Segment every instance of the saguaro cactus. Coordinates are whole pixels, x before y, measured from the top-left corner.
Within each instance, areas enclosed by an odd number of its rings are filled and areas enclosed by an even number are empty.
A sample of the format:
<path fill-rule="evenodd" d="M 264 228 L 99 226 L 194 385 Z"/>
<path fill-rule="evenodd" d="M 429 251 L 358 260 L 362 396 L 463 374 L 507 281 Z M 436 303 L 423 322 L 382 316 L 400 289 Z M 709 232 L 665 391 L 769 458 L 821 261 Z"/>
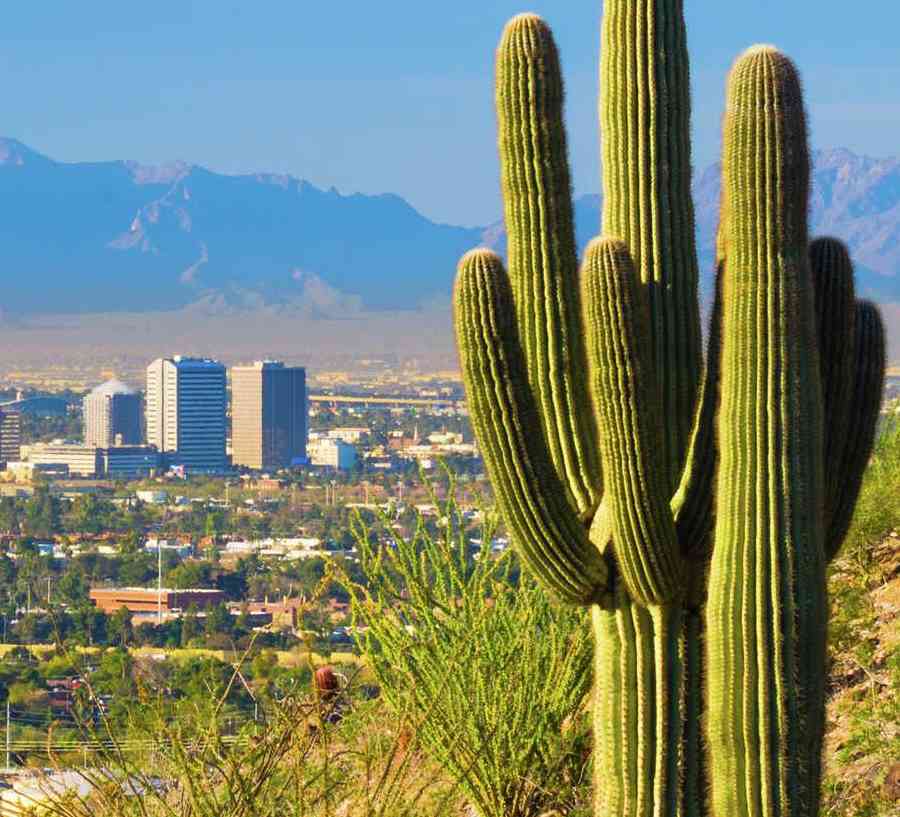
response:
<path fill-rule="evenodd" d="M 604 173 L 603 234 L 589 246 L 581 273 L 577 267 L 558 54 L 548 27 L 534 14 L 514 18 L 505 29 L 497 54 L 497 108 L 509 267 L 487 249 L 470 252 L 461 260 L 454 298 L 457 338 L 473 423 L 507 527 L 526 564 L 562 601 L 592 606 L 595 642 L 595 813 L 609 817 L 800 815 L 817 813 L 826 615 L 824 566 L 844 537 L 874 435 L 884 363 L 884 340 L 876 309 L 854 301 L 850 261 L 840 243 L 827 239 L 807 245 L 806 226 L 809 162 L 800 87 L 791 63 L 771 48 L 754 48 L 735 65 L 730 84 L 716 292 L 705 364 L 701 356 L 693 209 L 690 194 L 689 100 L 686 37 L 680 0 L 605 0 L 600 100 Z M 700 732 L 708 721 L 709 761 Z"/>

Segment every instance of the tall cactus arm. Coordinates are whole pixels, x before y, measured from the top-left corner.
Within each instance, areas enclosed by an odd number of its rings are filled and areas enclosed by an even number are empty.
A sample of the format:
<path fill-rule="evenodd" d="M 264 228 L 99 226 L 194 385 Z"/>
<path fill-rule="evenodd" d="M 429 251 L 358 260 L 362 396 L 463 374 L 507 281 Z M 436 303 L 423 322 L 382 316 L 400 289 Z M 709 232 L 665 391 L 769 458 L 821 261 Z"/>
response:
<path fill-rule="evenodd" d="M 517 332 L 511 288 L 500 258 L 487 250 L 474 250 L 460 261 L 454 296 L 456 334 L 471 418 L 504 519 L 523 559 L 547 587 L 569 603 L 588 604 L 601 596 L 607 580 L 606 564 L 598 549 L 589 542 L 586 528 L 572 506 L 553 466 L 540 427 L 537 409 L 529 387 Z"/>
<path fill-rule="evenodd" d="M 721 370 L 722 296 L 723 263 L 719 263 L 716 279 L 704 373 L 693 431 L 679 487 L 671 503 L 682 553 L 693 562 L 710 556 L 714 516 L 714 490 L 717 467 L 717 456 L 715 426 L 719 403 Z M 702 583 L 706 576 L 701 570 L 698 580 Z"/>
<path fill-rule="evenodd" d="M 690 106 L 687 42 L 682 0 L 605 0 L 602 37 L 600 109 L 604 175 L 603 234 L 620 237 L 628 246 L 642 281 L 648 285 L 655 366 L 662 402 L 664 446 L 661 455 L 671 495 L 676 490 L 693 425 L 696 396 L 701 370 L 701 338 L 697 286 L 698 277 L 691 184 Z"/>
<path fill-rule="evenodd" d="M 847 534 L 861 487 L 865 469 L 872 451 L 882 399 L 886 360 L 885 330 L 877 307 L 870 302 L 863 301 L 856 303 L 854 353 L 851 386 L 848 391 L 853 413 L 847 429 L 847 438 L 840 467 L 843 478 L 840 493 L 836 496 L 830 518 L 830 526 L 826 534 L 826 555 L 830 560 L 836 556 Z"/>
<path fill-rule="evenodd" d="M 594 416 L 583 408 L 589 404 L 585 355 L 578 303 L 578 264 L 563 114 L 563 83 L 557 50 L 549 27 L 536 15 L 526 14 L 512 19 L 504 31 L 497 53 L 497 81 L 496 92 L 502 184 L 508 240 L 509 269 L 528 377 L 553 465 L 570 490 L 580 514 L 590 515 L 600 502 L 601 480 Z"/>
<path fill-rule="evenodd" d="M 809 817 L 817 812 L 817 792 L 812 790 L 813 769 L 821 752 L 821 723 L 824 719 L 825 597 L 821 386 L 817 347 L 814 293 L 809 267 L 806 222 L 810 170 L 800 81 L 792 62 L 771 47 L 756 47 L 736 62 L 730 78 L 724 130 L 723 183 L 727 188 L 721 402 L 717 431 L 720 460 L 717 483 L 715 537 L 706 610 L 708 657 L 708 732 L 711 766 L 713 814 L 731 817 Z"/>
<path fill-rule="evenodd" d="M 856 305 L 854 291 L 854 271 L 848 251 L 840 241 L 827 237 L 814 240 L 810 246 L 810 260 L 816 296 L 816 304 L 825 423 L 824 428 L 825 501 L 826 527 L 846 483 L 845 455 L 851 455 L 853 442 L 849 439 L 858 397 L 849 386 L 853 381 Z"/>
<path fill-rule="evenodd" d="M 618 239 L 597 239 L 588 247 L 582 274 L 582 298 L 595 403 L 599 419 L 602 460 L 607 492 L 604 502 L 608 504 L 616 560 L 629 593 L 636 602 L 646 606 L 663 604 L 679 597 L 683 587 L 683 573 L 665 474 L 654 464 L 662 445 L 662 420 L 649 335 L 649 312 L 643 285 L 639 282 L 627 246 Z"/>

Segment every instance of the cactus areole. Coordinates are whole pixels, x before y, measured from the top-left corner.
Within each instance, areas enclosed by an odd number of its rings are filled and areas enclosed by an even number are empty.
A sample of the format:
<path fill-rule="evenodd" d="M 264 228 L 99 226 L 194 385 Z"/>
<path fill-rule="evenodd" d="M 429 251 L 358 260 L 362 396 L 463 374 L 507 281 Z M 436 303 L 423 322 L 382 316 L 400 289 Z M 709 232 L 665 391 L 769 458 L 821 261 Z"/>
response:
<path fill-rule="evenodd" d="M 772 47 L 754 46 L 736 61 L 728 83 L 716 288 L 705 358 L 702 353 L 691 175 L 689 73 L 681 0 L 604 0 L 600 108 L 604 173 L 603 227 L 578 268 L 563 113 L 563 86 L 558 54 L 549 27 L 537 15 L 520 15 L 507 24 L 498 49 L 496 99 L 509 266 L 489 250 L 474 250 L 460 261 L 454 299 L 457 340 L 471 417 L 500 509 L 523 562 L 562 602 L 591 606 L 595 641 L 594 746 L 595 813 L 600 817 L 811 817 L 819 814 L 827 610 L 825 570 L 846 534 L 874 438 L 884 372 L 884 331 L 876 308 L 854 297 L 852 264 L 845 248 L 835 239 L 807 239 L 809 156 L 802 92 L 794 64 Z"/>

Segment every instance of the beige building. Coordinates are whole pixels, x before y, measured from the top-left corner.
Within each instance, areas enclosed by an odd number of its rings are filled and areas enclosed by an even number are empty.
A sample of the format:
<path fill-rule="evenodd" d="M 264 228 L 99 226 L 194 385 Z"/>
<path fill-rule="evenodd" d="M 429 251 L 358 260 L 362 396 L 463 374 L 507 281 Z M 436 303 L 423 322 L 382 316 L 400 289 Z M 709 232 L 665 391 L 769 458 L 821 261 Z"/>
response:
<path fill-rule="evenodd" d="M 274 470 L 301 463 L 306 457 L 307 423 L 307 400 L 305 368 L 289 367 L 280 362 L 264 361 L 232 368 L 232 464 L 256 470 Z"/>
<path fill-rule="evenodd" d="M 94 477 L 101 474 L 103 469 L 100 449 L 83 445 L 58 440 L 51 443 L 39 443 L 32 446 L 29 452 L 29 462 L 36 467 L 45 466 L 57 466 L 65 471 L 68 475 L 82 477 Z"/>
<path fill-rule="evenodd" d="M 84 433 L 85 445 L 89 447 L 104 448 L 137 445 L 141 442 L 142 432 L 141 424 L 142 402 L 140 394 L 127 385 L 117 380 L 109 380 L 91 391 L 83 400 Z"/>

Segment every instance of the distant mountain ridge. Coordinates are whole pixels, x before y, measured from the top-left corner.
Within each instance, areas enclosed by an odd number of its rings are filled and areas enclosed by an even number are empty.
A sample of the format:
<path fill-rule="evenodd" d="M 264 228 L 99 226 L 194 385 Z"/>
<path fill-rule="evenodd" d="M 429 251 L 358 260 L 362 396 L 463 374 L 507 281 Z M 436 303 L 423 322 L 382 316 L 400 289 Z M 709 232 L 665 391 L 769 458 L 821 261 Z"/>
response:
<path fill-rule="evenodd" d="M 412 309 L 447 299 L 459 255 L 481 243 L 503 250 L 506 238 L 501 222 L 481 229 L 435 224 L 396 195 L 343 195 L 288 176 L 269 174 L 226 176 L 185 162 L 152 167 L 133 162 L 59 163 L 12 139 L 0 139 L 0 307 L 6 315 L 179 309 L 189 305 L 211 315 L 258 308 L 299 310 L 310 317 L 337 317 L 362 311 Z M 857 261 L 860 293 L 883 301 L 900 302 L 900 159 L 869 159 L 843 149 L 815 153 L 811 221 L 812 234 L 832 234 L 847 240 Z M 719 170 L 714 165 L 696 176 L 694 188 L 703 290 L 709 291 L 719 196 Z M 576 200 L 576 227 L 581 247 L 599 231 L 600 197 L 586 195 Z"/>
<path fill-rule="evenodd" d="M 459 256 L 480 241 L 480 230 L 431 223 L 397 195 L 341 195 L 286 176 L 268 174 L 229 176 L 184 163 L 151 168 L 134 162 L 57 163 L 14 140 L 0 140 L 0 306 L 8 313 L 143 311 L 178 308 L 198 302 L 241 308 L 265 303 L 294 304 L 326 310 L 414 308 L 444 291 Z"/>
<path fill-rule="evenodd" d="M 856 267 L 859 295 L 886 302 L 900 302 L 900 158 L 874 159 L 859 156 L 845 149 L 814 152 L 809 222 L 811 236 L 830 235 L 843 239 L 850 246 Z M 702 292 L 711 293 L 721 185 L 721 165 L 717 163 L 695 176 L 693 189 Z M 599 231 L 602 202 L 600 195 L 584 195 L 575 200 L 576 237 L 581 251 Z M 485 232 L 488 245 L 501 252 L 505 252 L 505 233 L 501 221 Z"/>

